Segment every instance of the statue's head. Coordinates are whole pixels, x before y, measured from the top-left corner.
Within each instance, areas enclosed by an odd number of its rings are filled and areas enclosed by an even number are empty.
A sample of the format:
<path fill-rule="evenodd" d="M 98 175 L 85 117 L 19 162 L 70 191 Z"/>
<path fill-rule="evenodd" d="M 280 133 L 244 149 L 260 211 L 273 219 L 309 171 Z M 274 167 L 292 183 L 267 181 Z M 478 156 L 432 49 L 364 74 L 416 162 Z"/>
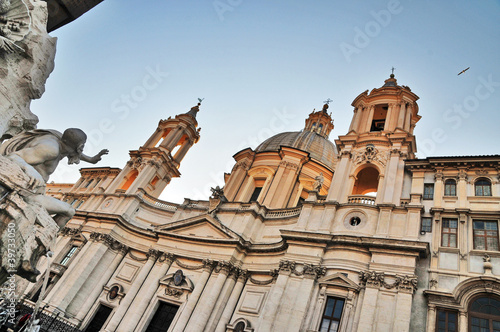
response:
<path fill-rule="evenodd" d="M 68 149 L 68 164 L 77 164 L 80 162 L 80 158 L 83 152 L 84 146 L 86 142 L 87 136 L 81 129 L 75 128 L 69 128 L 64 131 L 62 138 L 62 143 L 65 144 Z"/>

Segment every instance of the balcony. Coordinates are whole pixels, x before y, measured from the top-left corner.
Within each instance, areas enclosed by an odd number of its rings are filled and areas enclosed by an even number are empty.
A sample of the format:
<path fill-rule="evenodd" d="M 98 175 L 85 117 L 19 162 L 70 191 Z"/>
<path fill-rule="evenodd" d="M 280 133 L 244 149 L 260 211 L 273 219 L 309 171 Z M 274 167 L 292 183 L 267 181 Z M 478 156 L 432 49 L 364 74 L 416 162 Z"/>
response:
<path fill-rule="evenodd" d="M 348 196 L 348 203 L 351 204 L 355 204 L 370 205 L 374 206 L 375 204 L 376 197 L 364 195 L 352 195 Z"/>

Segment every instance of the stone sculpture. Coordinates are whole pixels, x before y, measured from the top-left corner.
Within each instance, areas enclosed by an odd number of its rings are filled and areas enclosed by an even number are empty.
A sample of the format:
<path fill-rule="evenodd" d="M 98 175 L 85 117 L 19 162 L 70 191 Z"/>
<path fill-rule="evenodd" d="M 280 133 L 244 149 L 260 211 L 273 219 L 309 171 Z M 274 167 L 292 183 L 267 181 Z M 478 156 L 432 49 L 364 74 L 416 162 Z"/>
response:
<path fill-rule="evenodd" d="M 315 181 L 313 185 L 313 191 L 315 191 L 319 192 L 323 185 L 324 181 L 324 176 L 322 172 L 321 171 L 319 175 L 315 177 Z"/>
<path fill-rule="evenodd" d="M 45 90 L 45 83 L 54 66 L 54 61 L 56 42 L 56 38 L 50 37 L 46 30 L 48 16 L 47 7 L 47 2 L 30 0 L 0 0 L 0 142 L 26 130 L 34 129 L 39 118 L 30 111 L 30 104 L 31 100 L 40 98 Z"/>
<path fill-rule="evenodd" d="M 80 160 L 96 164 L 108 150 L 103 150 L 93 157 L 86 156 L 83 152 L 86 136 L 80 129 L 70 128 L 63 133 L 53 130 L 38 130 L 28 131 L 15 136 L 3 144 L 0 148 L 0 255 L 1 262 L 0 284 L 4 282 L 9 275 L 15 273 L 31 281 L 35 281 L 39 272 L 35 269 L 37 261 L 52 244 L 58 230 L 64 226 L 74 214 L 75 210 L 70 204 L 45 195 L 45 184 L 61 160 L 67 156 L 69 165 L 73 163 L 79 164 Z"/>

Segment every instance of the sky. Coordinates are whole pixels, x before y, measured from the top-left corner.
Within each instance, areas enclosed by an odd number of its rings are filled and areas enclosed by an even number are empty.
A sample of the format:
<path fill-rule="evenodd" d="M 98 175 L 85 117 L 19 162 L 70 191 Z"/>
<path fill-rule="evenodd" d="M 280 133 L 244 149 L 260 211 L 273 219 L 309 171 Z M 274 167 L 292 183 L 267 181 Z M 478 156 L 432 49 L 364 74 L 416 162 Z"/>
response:
<path fill-rule="evenodd" d="M 211 188 L 223 184 L 223 174 L 230 171 L 234 163 L 233 155 L 244 148 L 253 148 L 269 137 L 281 132 L 302 130 L 308 114 L 314 109 L 319 110 L 329 97 L 335 126 L 330 136 L 331 141 L 347 133 L 353 113 L 352 101 L 363 91 L 381 87 L 393 68 L 398 84 L 408 86 L 421 98 L 418 102 L 421 119 L 416 125 L 417 157 L 498 154 L 500 122 L 500 1 L 322 1 L 203 0 L 183 1 L 154 1 L 106 0 L 75 21 L 50 34 L 58 39 L 54 70 L 47 81 L 45 95 L 31 104 L 31 109 L 40 119 L 38 128 L 64 130 L 70 127 L 82 128 L 88 135 L 85 153 L 91 156 L 104 148 L 111 150 L 97 166 L 123 167 L 129 159 L 128 151 L 138 149 L 156 129 L 159 120 L 187 112 L 201 98 L 205 98 L 197 116 L 201 132 L 200 141 L 192 147 L 180 165 L 181 178 L 174 178 L 159 198 L 181 204 L 184 198 L 207 199 Z M 79 180 L 79 168 L 94 166 L 84 163 L 69 166 L 63 161 L 50 181 L 69 183 Z M 456 75 L 469 66 L 465 73 Z"/>

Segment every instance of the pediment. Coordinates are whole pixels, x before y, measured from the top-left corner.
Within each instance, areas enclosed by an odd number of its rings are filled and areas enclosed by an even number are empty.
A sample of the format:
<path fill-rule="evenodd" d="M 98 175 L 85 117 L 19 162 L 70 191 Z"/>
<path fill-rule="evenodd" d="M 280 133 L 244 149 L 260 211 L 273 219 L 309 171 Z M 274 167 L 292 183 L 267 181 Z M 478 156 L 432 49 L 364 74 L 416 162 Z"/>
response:
<path fill-rule="evenodd" d="M 210 215 L 203 215 L 179 221 L 158 227 L 157 231 L 164 234 L 200 239 L 215 240 L 239 240 L 240 238 L 238 234 L 232 231 Z"/>
<path fill-rule="evenodd" d="M 318 280 L 319 285 L 333 286 L 345 288 L 351 288 L 349 289 L 359 290 L 360 286 L 343 274 L 341 273 L 336 273 L 334 274 L 325 276 Z"/>

